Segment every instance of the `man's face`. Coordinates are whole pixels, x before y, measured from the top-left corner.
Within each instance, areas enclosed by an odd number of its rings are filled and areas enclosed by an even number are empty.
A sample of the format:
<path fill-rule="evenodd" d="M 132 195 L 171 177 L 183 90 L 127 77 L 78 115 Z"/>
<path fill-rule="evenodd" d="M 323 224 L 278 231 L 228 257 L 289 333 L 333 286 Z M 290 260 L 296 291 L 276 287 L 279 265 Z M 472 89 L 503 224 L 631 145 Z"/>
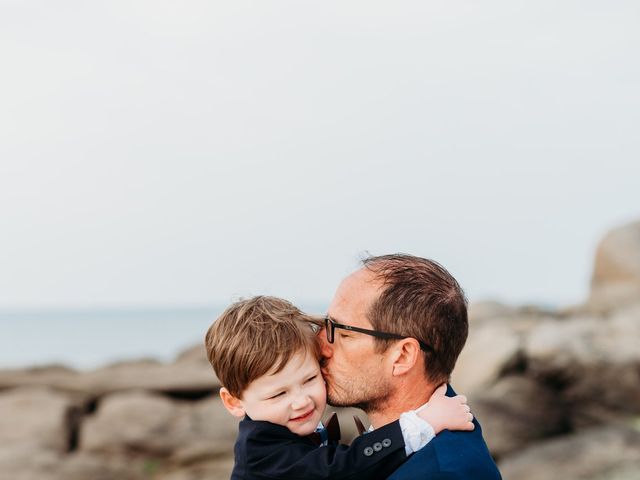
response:
<path fill-rule="evenodd" d="M 322 370 L 327 386 L 327 395 L 328 403 L 335 406 L 355 406 L 367 411 L 375 410 L 378 405 L 384 402 L 390 391 L 390 387 L 384 361 L 384 353 L 376 353 L 374 349 L 374 340 L 373 336 L 341 329 L 335 329 L 333 344 L 328 343 L 324 329 L 320 334 L 322 358 Z M 339 286 L 328 310 L 329 316 L 337 323 L 368 329 L 373 328 L 366 316 L 369 308 L 378 297 L 381 291 L 381 286 L 367 269 L 362 269 L 347 277 Z"/>

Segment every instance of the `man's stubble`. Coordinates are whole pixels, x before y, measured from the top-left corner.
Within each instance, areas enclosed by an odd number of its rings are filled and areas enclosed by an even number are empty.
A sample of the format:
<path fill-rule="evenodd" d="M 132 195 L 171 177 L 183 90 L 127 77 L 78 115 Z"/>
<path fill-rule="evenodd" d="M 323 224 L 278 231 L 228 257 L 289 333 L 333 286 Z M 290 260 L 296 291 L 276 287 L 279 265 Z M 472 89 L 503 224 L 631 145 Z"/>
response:
<path fill-rule="evenodd" d="M 329 404 L 335 407 L 351 407 L 358 408 L 369 414 L 373 412 L 383 411 L 390 397 L 392 390 L 391 384 L 383 377 L 376 375 L 369 376 L 361 373 L 358 375 L 345 378 L 338 384 L 334 379 L 330 379 L 327 384 L 327 400 Z"/>

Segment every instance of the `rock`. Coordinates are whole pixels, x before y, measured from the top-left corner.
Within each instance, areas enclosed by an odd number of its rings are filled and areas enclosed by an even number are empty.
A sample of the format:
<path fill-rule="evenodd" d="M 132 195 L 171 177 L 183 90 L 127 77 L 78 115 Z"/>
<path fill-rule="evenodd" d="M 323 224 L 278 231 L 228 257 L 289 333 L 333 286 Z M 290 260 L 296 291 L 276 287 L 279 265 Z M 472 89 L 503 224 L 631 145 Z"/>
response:
<path fill-rule="evenodd" d="M 510 376 L 500 380 L 489 389 L 470 400 L 471 409 L 481 423 L 486 441 L 493 456 L 499 458 L 539 440 L 566 430 L 564 405 L 561 399 L 551 390 L 526 377 Z"/>
<path fill-rule="evenodd" d="M 157 478 L 157 480 L 229 480 L 234 463 L 232 457 L 225 457 L 223 458 L 213 459 L 203 462 L 176 469 L 171 469 L 165 473 L 164 471 Z"/>
<path fill-rule="evenodd" d="M 51 387 L 60 390 L 73 391 L 78 389 L 71 387 L 79 376 L 78 372 L 68 368 L 57 366 L 40 367 L 23 369 L 6 369 L 0 370 L 0 390 L 10 389 L 18 387 L 29 386 Z"/>
<path fill-rule="evenodd" d="M 207 445 L 210 453 L 209 457 L 229 456 L 233 457 L 233 448 L 238 432 L 238 419 L 230 415 L 223 405 L 219 398 L 215 396 L 204 399 L 194 403 L 188 410 L 188 435 L 191 440 L 178 446 L 176 453 L 181 454 L 183 448 L 190 448 L 194 446 Z"/>
<path fill-rule="evenodd" d="M 0 396 L 0 444 L 4 448 L 10 447 L 26 451 L 35 450 L 49 450 L 59 453 L 65 452 L 69 449 L 70 435 L 70 421 L 73 411 L 76 406 L 70 399 L 62 394 L 47 388 L 39 387 L 23 387 L 3 392 Z"/>
<path fill-rule="evenodd" d="M 525 343 L 525 352 L 528 374 L 561 391 L 564 401 L 573 408 L 568 411 L 572 428 L 580 428 L 609 422 L 621 416 L 640 413 L 640 350 L 637 346 L 637 340 L 640 336 L 640 305 L 617 310 L 614 315 L 607 317 L 578 317 L 557 321 L 551 320 L 538 325 L 531 333 Z"/>
<path fill-rule="evenodd" d="M 63 460 L 62 455 L 52 450 L 39 448 L 34 446 L 20 445 L 9 445 L 3 444 L 0 450 L 0 480 L 58 480 L 54 471 L 60 464 Z"/>
<path fill-rule="evenodd" d="M 137 389 L 143 389 L 155 392 L 177 394 L 191 394 L 201 395 L 205 393 L 215 391 L 219 388 L 219 384 L 210 365 L 203 365 L 191 362 L 182 362 L 173 364 L 125 363 L 106 367 L 83 375 L 81 382 L 85 389 L 97 395 L 124 390 Z"/>
<path fill-rule="evenodd" d="M 3 392 L 0 397 L 0 480 L 83 480 L 89 478 L 98 480 L 102 479 L 125 480 L 140 478 L 127 474 L 132 463 L 123 460 L 119 463 L 110 460 L 81 458 L 66 454 L 71 447 L 79 407 L 74 401 L 63 394 L 44 387 L 23 387 Z"/>
<path fill-rule="evenodd" d="M 640 470 L 640 432 L 628 427 L 605 427 L 559 438 L 531 447 L 505 458 L 499 465 L 503 478 L 513 480 L 566 479 L 585 480 L 638 480 Z"/>
<path fill-rule="evenodd" d="M 145 389 L 156 392 L 188 396 L 201 396 L 219 389 L 219 384 L 210 365 L 187 361 L 171 364 L 163 364 L 156 361 L 145 360 L 136 362 L 123 362 L 88 372 L 77 372 L 69 369 L 47 368 L 20 370 L 0 370 L 0 390 L 20 386 L 29 385 L 46 386 L 87 398 L 94 398 L 113 392 L 134 389 Z"/>
<path fill-rule="evenodd" d="M 521 337 L 510 322 L 506 320 L 488 322 L 483 324 L 471 324 L 468 340 L 456 364 L 452 377 L 452 383 L 457 391 L 471 397 L 477 392 L 481 391 L 498 379 L 501 373 L 518 361 L 519 354 L 522 342 Z"/>
<path fill-rule="evenodd" d="M 468 307 L 469 324 L 473 324 L 484 321 L 508 317 L 516 313 L 516 309 L 496 301 L 479 301 L 470 303 Z"/>
<path fill-rule="evenodd" d="M 608 362 L 618 365 L 634 363 L 640 365 L 640 349 L 639 345 L 640 335 L 640 302 L 626 307 L 618 308 L 600 325 L 594 335 L 593 342 L 601 357 L 606 358 Z"/>
<path fill-rule="evenodd" d="M 138 459 L 127 457 L 91 455 L 84 452 L 77 452 L 64 459 L 54 470 L 56 480 L 148 480 L 151 474 L 154 470 L 154 465 L 153 460 Z"/>
<path fill-rule="evenodd" d="M 124 453 L 162 458 L 172 457 L 174 462 L 180 463 L 195 446 L 209 451 L 211 456 L 232 455 L 232 449 L 237 433 L 237 420 L 226 412 L 217 398 L 210 398 L 196 402 L 188 402 L 174 401 L 156 394 L 145 392 L 124 392 L 110 395 L 100 402 L 98 409 L 94 416 L 86 419 L 80 433 L 80 449 L 87 452 L 107 454 Z"/>
<path fill-rule="evenodd" d="M 27 453 L 17 454 L 10 463 L 3 460 L 0 453 L 0 480 L 142 480 L 149 480 L 147 464 L 145 461 L 122 457 L 103 457 L 90 455 L 82 453 L 76 453 L 66 456 L 61 456 L 50 451 L 38 450 Z"/>
<path fill-rule="evenodd" d="M 594 268 L 591 283 L 591 290 L 588 303 L 593 309 L 605 311 L 629 302 L 640 302 L 640 222 L 634 222 L 615 229 L 606 234 L 597 247 Z"/>
<path fill-rule="evenodd" d="M 97 412 L 91 417 L 86 418 L 81 428 L 80 435 L 80 449 L 88 452 L 113 453 L 120 453 L 129 451 L 160 456 L 165 456 L 172 452 L 171 444 L 175 440 L 169 436 L 172 424 L 179 415 L 179 408 L 170 400 L 159 395 L 142 392 L 129 392 L 110 395 L 101 400 Z"/>
<path fill-rule="evenodd" d="M 208 368 L 213 372 L 211 365 L 207 357 L 206 350 L 203 344 L 198 344 L 179 353 L 176 358 L 175 363 L 180 364 L 184 363 L 199 364 L 204 366 Z"/>
<path fill-rule="evenodd" d="M 560 320 L 550 319 L 539 324 L 529 333 L 525 342 L 525 355 L 528 360 L 536 369 L 546 371 L 561 371 L 572 368 L 575 364 L 591 364 L 597 362 L 593 343 L 594 335 L 597 331 L 601 320 L 594 317 L 575 317 L 570 319 Z"/>
<path fill-rule="evenodd" d="M 640 364 L 640 350 L 636 341 L 640 336 L 640 304 L 617 310 L 609 317 L 590 317 L 580 316 L 562 320 L 551 320 L 543 322 L 532 329 L 525 342 L 525 354 L 534 367 L 543 370 L 557 370 L 570 369 L 577 364 L 588 366 L 600 364 L 609 364 L 620 366 L 631 364 Z"/>

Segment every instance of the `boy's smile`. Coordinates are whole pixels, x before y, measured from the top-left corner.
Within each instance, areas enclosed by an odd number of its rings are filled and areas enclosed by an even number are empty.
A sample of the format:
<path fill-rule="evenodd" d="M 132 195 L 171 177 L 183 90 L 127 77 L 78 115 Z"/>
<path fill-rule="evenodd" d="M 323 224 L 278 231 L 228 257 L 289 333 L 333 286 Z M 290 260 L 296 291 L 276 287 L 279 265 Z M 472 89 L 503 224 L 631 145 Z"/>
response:
<path fill-rule="evenodd" d="M 317 359 L 312 354 L 302 351 L 292 356 L 290 360 L 280 372 L 274 373 L 270 372 L 250 383 L 248 387 L 244 390 L 239 401 L 242 411 L 252 419 L 266 421 L 286 427 L 292 432 L 303 436 L 313 432 L 320 421 L 326 405 L 326 390 Z"/>

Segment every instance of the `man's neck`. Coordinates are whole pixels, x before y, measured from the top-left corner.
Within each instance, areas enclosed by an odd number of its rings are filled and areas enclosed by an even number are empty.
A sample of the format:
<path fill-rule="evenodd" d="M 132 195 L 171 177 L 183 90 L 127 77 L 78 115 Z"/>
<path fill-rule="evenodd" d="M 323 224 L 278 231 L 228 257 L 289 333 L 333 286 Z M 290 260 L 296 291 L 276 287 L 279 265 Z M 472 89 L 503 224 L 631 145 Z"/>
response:
<path fill-rule="evenodd" d="M 373 427 L 378 428 L 394 421 L 398 419 L 402 413 L 419 408 L 429 400 L 436 388 L 429 383 L 423 381 L 421 382 L 407 382 L 395 390 L 387 399 L 387 401 L 374 411 L 370 411 L 366 412 Z"/>

